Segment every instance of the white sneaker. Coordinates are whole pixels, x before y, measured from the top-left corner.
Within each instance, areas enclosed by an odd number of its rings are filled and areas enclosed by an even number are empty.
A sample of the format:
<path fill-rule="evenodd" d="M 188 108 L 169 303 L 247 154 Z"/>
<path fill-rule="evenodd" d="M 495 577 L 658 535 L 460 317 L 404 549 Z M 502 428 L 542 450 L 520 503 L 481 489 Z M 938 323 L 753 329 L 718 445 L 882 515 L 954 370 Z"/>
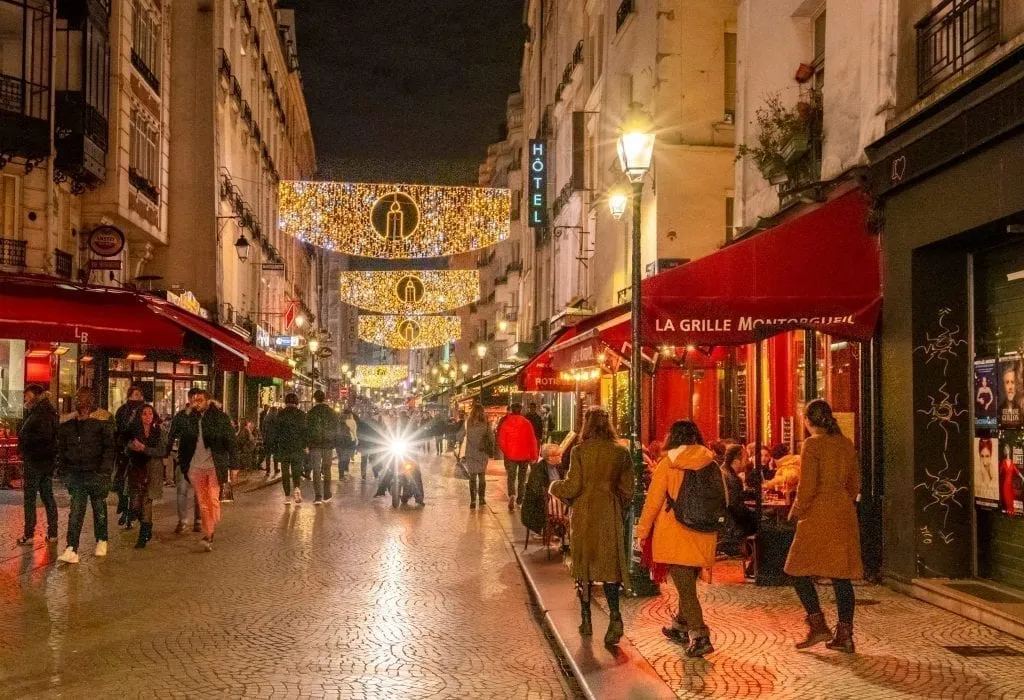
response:
<path fill-rule="evenodd" d="M 80 560 L 79 554 L 69 545 L 58 559 L 58 561 L 69 564 L 78 564 Z"/>
<path fill-rule="evenodd" d="M 287 506 L 291 506 L 292 504 L 292 500 L 290 497 L 286 497 L 284 501 L 284 504 Z"/>
<path fill-rule="evenodd" d="M 315 506 L 321 506 L 322 504 L 322 500 L 315 500 L 314 503 Z"/>
<path fill-rule="evenodd" d="M 202 545 L 203 549 L 207 552 L 211 552 L 213 549 L 213 544 L 211 539 L 204 537 L 202 540 Z"/>
<path fill-rule="evenodd" d="M 324 503 L 328 503 L 332 501 L 333 500 L 333 496 L 329 496 L 324 499 L 323 500 Z"/>
<path fill-rule="evenodd" d="M 95 551 L 95 556 L 100 557 L 106 557 L 108 550 L 108 545 L 107 541 L 101 541 L 97 541 Z"/>
<path fill-rule="evenodd" d="M 300 487 L 295 487 L 293 491 L 293 496 L 295 504 L 302 504 L 302 496 Z"/>

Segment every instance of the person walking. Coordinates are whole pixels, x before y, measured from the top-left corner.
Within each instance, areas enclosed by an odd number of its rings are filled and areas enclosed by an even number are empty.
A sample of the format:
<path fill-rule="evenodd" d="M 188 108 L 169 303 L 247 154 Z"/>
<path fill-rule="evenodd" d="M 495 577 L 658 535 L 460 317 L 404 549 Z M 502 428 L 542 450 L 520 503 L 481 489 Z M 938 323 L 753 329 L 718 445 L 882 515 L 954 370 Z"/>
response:
<path fill-rule="evenodd" d="M 727 494 L 724 477 L 712 451 L 706 447 L 698 426 L 690 420 L 673 422 L 663 448 L 663 456 L 655 468 L 651 483 L 636 530 L 636 536 L 642 551 L 644 542 L 650 535 L 652 559 L 655 563 L 666 565 L 678 592 L 679 608 L 671 628 L 662 629 L 665 636 L 686 646 L 686 656 L 693 658 L 714 652 L 697 593 L 696 584 L 703 568 L 710 568 L 714 565 L 717 536 L 715 531 L 703 532 L 684 526 L 677 518 L 670 501 L 681 501 L 684 497 L 683 489 L 687 475 L 712 465 L 723 484 L 723 492 Z"/>
<path fill-rule="evenodd" d="M 340 422 L 336 444 L 336 449 L 339 466 L 339 478 L 347 478 L 350 465 L 358 445 L 358 424 L 350 408 L 342 412 Z M 365 464 L 362 470 L 365 474 Z"/>
<path fill-rule="evenodd" d="M 538 406 L 536 402 L 531 402 L 528 407 L 528 410 L 525 416 L 532 426 L 537 440 L 539 444 L 543 444 L 545 434 L 544 425 L 544 417 L 538 412 Z"/>
<path fill-rule="evenodd" d="M 167 449 L 169 454 L 174 450 L 176 441 L 179 445 L 176 452 L 175 465 L 176 504 L 178 520 L 174 533 L 178 535 L 184 534 L 187 530 L 188 512 L 189 503 L 193 504 L 193 532 L 197 533 L 201 532 L 200 513 L 197 494 L 186 476 L 188 465 L 182 463 L 180 441 L 194 414 L 197 396 L 203 391 L 194 387 L 188 390 L 187 398 L 188 402 L 184 408 L 178 411 L 172 419 L 167 437 Z"/>
<path fill-rule="evenodd" d="M 478 503 L 482 509 L 486 504 L 486 471 L 489 461 L 496 453 L 496 439 L 489 425 L 482 404 L 475 404 L 463 428 L 456 436 L 456 440 L 461 443 L 457 449 L 456 453 L 468 475 L 470 494 L 470 510 L 475 509 Z"/>
<path fill-rule="evenodd" d="M 508 508 L 510 512 L 515 510 L 516 505 L 522 505 L 525 494 L 525 485 L 529 463 L 539 460 L 539 442 L 532 425 L 522 414 L 522 405 L 514 402 L 510 407 L 510 413 L 503 418 L 497 432 L 498 447 L 503 454 L 507 480 Z"/>
<path fill-rule="evenodd" d="M 571 527 L 571 572 L 575 581 L 581 606 L 580 635 L 592 635 L 591 606 L 591 591 L 594 582 L 602 582 L 609 609 L 610 622 L 604 638 L 605 645 L 615 646 L 625 632 L 619 604 L 620 586 L 628 577 L 624 515 L 634 491 L 634 478 L 628 449 L 619 445 L 607 411 L 597 406 L 587 410 L 579 442 L 572 450 L 569 470 L 565 479 L 556 481 L 548 488 L 552 496 L 572 502 Z"/>
<path fill-rule="evenodd" d="M 272 440 L 282 468 L 282 485 L 285 495 L 285 505 L 302 503 L 302 495 L 300 486 L 307 454 L 308 441 L 307 432 L 307 416 L 298 406 L 299 401 L 296 393 L 288 393 L 285 398 L 285 407 L 274 420 Z"/>
<path fill-rule="evenodd" d="M 230 420 L 226 414 L 212 402 L 209 393 L 201 388 L 194 398 L 194 408 L 185 422 L 179 444 L 179 456 L 184 476 L 192 484 L 197 496 L 203 535 L 202 544 L 205 551 L 212 551 L 214 536 L 221 517 L 220 498 L 220 488 L 228 479 L 228 470 L 237 460 L 235 439 Z"/>
<path fill-rule="evenodd" d="M 265 461 L 265 469 L 266 479 L 269 481 L 277 477 L 280 473 L 280 465 L 275 446 L 273 442 L 274 428 L 274 424 L 279 414 L 279 409 L 276 407 L 271 407 L 268 411 L 266 416 L 261 422 L 260 426 L 264 457 Z"/>
<path fill-rule="evenodd" d="M 464 415 L 460 411 L 458 414 L 452 413 L 449 417 L 445 424 L 445 432 L 446 450 L 450 452 L 454 452 L 459 442 L 459 435 L 462 429 L 464 422 Z"/>
<path fill-rule="evenodd" d="M 853 625 L 855 598 L 851 580 L 864 578 L 856 506 L 861 490 L 861 477 L 856 451 L 850 439 L 844 436 L 828 402 L 817 398 L 806 406 L 804 424 L 810 435 L 803 443 L 801 454 L 801 474 L 796 497 L 788 518 L 796 523 L 796 532 L 784 568 L 785 573 L 794 577 L 794 587 L 807 615 L 808 634 L 804 640 L 796 644 L 797 649 L 807 649 L 825 640 L 827 648 L 854 654 Z M 814 578 L 831 578 L 838 609 L 838 622 L 833 635 L 824 617 L 814 582 Z"/>
<path fill-rule="evenodd" d="M 162 498 L 163 478 L 163 461 L 167 452 L 167 444 L 168 432 L 164 430 L 160 423 L 153 406 L 145 404 L 139 412 L 139 420 L 132 425 L 128 445 L 129 465 L 126 480 L 129 491 L 129 507 L 140 521 L 139 537 L 134 548 L 143 549 L 152 537 L 153 527 L 153 502 Z"/>
<path fill-rule="evenodd" d="M 127 401 L 116 411 L 115 416 L 116 468 L 114 477 L 113 488 L 118 497 L 117 513 L 119 517 L 117 524 L 125 529 L 131 529 L 133 519 L 131 510 L 129 506 L 129 497 L 126 482 L 126 477 L 129 464 L 129 457 L 126 447 L 133 429 L 133 425 L 138 419 L 138 414 L 145 402 L 143 390 L 141 384 L 133 383 L 129 388 Z"/>
<path fill-rule="evenodd" d="M 18 446 L 23 462 L 24 527 L 23 534 L 16 542 L 21 546 L 29 546 L 33 544 L 37 518 L 37 497 L 42 501 L 47 517 L 47 543 L 53 543 L 58 541 L 58 512 L 52 484 L 52 479 L 57 448 L 58 414 L 40 385 L 31 385 L 24 391 L 24 418 L 18 431 Z"/>
<path fill-rule="evenodd" d="M 306 416 L 309 453 L 309 459 L 311 464 L 314 493 L 314 506 L 333 500 L 331 485 L 332 480 L 331 467 L 336 443 L 342 428 L 338 414 L 326 403 L 326 393 L 318 389 L 313 395 L 314 405 Z"/>
<path fill-rule="evenodd" d="M 94 408 L 93 390 L 83 386 L 77 390 L 75 400 L 76 411 L 63 419 L 58 429 L 57 462 L 71 501 L 68 519 L 67 547 L 58 560 L 64 563 L 77 564 L 80 560 L 78 551 L 87 503 L 92 505 L 96 557 L 105 557 L 108 551 L 108 519 L 106 498 L 110 490 L 110 481 L 115 463 L 116 450 L 114 419 L 108 411 Z"/>

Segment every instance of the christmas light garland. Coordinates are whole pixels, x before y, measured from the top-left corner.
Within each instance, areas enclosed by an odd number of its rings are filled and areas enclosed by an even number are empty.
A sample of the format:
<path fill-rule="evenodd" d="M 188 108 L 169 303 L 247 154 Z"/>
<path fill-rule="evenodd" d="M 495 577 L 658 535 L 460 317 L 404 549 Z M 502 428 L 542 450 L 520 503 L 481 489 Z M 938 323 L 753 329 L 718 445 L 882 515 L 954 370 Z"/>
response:
<path fill-rule="evenodd" d="M 355 369 L 354 380 L 357 385 L 371 389 L 387 389 L 395 386 L 408 378 L 408 367 L 404 365 L 357 365 Z"/>
<path fill-rule="evenodd" d="M 421 349 L 437 347 L 461 339 L 461 319 L 457 316 L 364 315 L 358 318 L 358 336 L 360 340 L 394 349 Z"/>
<path fill-rule="evenodd" d="M 480 295 L 480 276 L 477 270 L 405 270 L 401 271 L 346 271 L 341 273 L 340 286 L 340 301 L 376 313 L 421 315 L 442 313 L 453 310 L 477 301 Z"/>
<path fill-rule="evenodd" d="M 492 188 L 298 181 L 280 182 L 280 222 L 282 231 L 302 241 L 356 256 L 392 259 L 444 257 L 493 245 L 507 238 L 510 232 L 511 195 L 509 190 Z"/>

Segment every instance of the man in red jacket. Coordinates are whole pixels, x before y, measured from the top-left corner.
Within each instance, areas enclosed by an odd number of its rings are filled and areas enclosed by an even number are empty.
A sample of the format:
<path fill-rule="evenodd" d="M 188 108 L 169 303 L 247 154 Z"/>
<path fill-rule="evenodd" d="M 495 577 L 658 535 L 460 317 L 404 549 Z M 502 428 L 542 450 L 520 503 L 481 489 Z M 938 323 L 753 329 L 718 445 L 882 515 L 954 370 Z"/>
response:
<path fill-rule="evenodd" d="M 516 505 L 522 505 L 529 463 L 537 461 L 539 454 L 539 445 L 531 422 L 522 415 L 522 404 L 515 403 L 510 406 L 510 413 L 501 421 L 497 436 L 498 445 L 503 455 L 507 478 L 507 487 L 509 499 L 508 507 L 510 511 L 514 511 Z"/>

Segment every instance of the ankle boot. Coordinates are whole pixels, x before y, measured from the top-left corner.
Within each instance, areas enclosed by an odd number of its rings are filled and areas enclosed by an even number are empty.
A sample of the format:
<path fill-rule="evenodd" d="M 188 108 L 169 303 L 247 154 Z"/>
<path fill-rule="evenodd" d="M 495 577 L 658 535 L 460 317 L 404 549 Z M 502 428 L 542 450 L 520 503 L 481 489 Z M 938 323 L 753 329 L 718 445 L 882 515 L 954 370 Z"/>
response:
<path fill-rule="evenodd" d="M 824 614 L 819 612 L 807 616 L 806 621 L 808 629 L 807 635 L 803 641 L 799 642 L 794 646 L 798 649 L 806 649 L 814 646 L 822 642 L 826 642 L 832 639 L 832 633 L 825 620 Z"/>
<path fill-rule="evenodd" d="M 710 642 L 709 631 L 706 626 L 700 634 L 696 634 L 692 637 L 689 645 L 685 651 L 687 658 L 694 658 L 701 657 L 714 652 L 714 648 Z"/>
<path fill-rule="evenodd" d="M 853 630 L 852 623 L 839 622 L 837 625 L 834 638 L 826 643 L 827 648 L 840 651 L 851 654 L 855 652 L 855 645 L 853 639 Z"/>
<path fill-rule="evenodd" d="M 142 522 L 140 526 L 138 539 L 135 545 L 135 549 L 143 549 L 152 537 L 152 523 L 148 522 Z"/>
<path fill-rule="evenodd" d="M 624 634 L 624 626 L 621 613 L 613 610 L 610 615 L 609 625 L 604 638 L 604 642 L 606 646 L 616 646 Z"/>
<path fill-rule="evenodd" d="M 579 632 L 581 636 L 591 636 L 593 632 L 592 627 L 591 607 L 589 602 L 581 602 L 581 623 L 579 627 Z"/>

